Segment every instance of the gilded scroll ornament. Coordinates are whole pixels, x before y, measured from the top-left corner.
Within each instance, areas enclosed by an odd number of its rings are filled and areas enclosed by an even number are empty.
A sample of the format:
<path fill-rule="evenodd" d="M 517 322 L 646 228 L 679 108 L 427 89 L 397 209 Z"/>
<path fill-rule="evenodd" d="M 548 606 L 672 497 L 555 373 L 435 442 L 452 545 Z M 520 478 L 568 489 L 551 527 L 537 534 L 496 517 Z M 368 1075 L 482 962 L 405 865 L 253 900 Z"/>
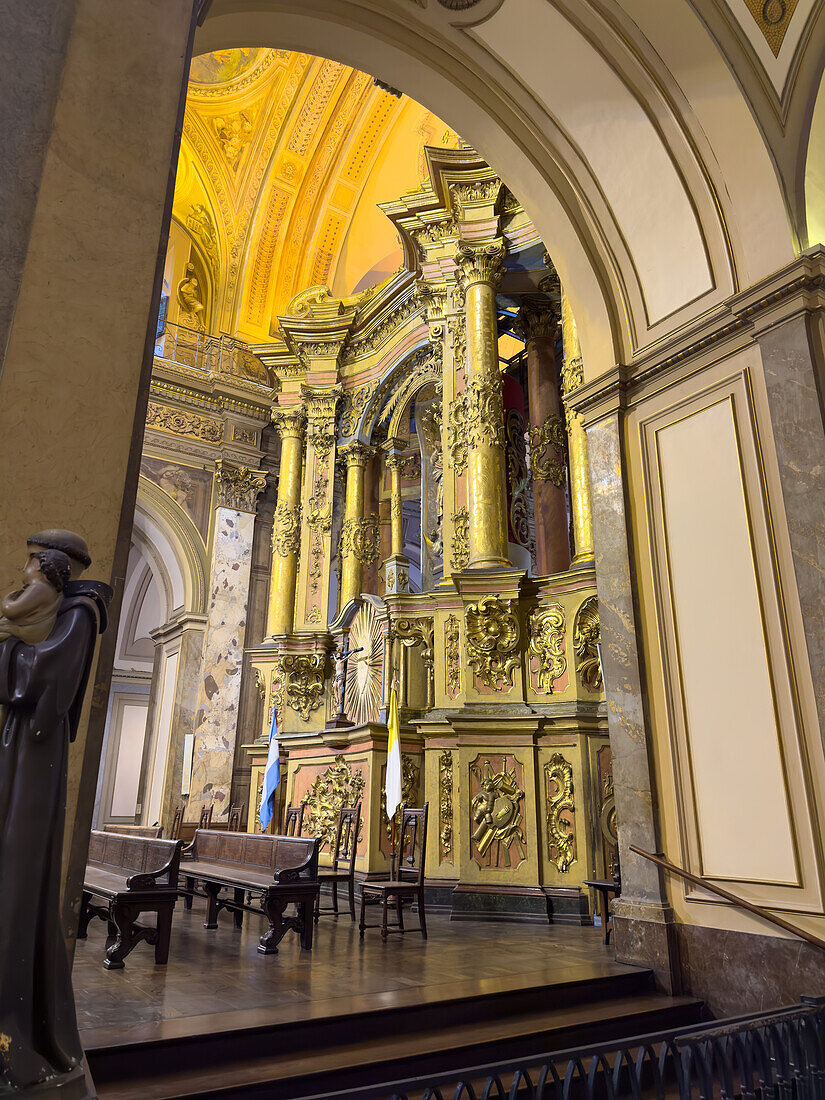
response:
<path fill-rule="evenodd" d="M 317 777 L 302 801 L 305 808 L 304 827 L 308 835 L 320 838 L 332 850 L 336 840 L 339 812 L 342 807 L 354 807 L 364 794 L 365 780 L 361 771 L 354 772 L 343 755 L 337 755 L 333 763 L 327 767 L 323 775 Z"/>
<path fill-rule="evenodd" d="M 465 613 L 466 632 L 469 663 L 473 668 L 477 678 L 483 685 L 496 691 L 513 686 L 513 670 L 519 666 L 518 648 L 520 639 L 520 627 L 517 615 L 513 609 L 513 602 L 488 595 L 476 603 L 466 605 Z"/>
<path fill-rule="evenodd" d="M 603 679 L 598 647 L 600 643 L 600 623 L 597 596 L 591 596 L 581 606 L 575 619 L 573 644 L 577 660 L 578 670 L 583 684 L 590 692 L 600 692 L 603 686 Z"/>
<path fill-rule="evenodd" d="M 467 470 L 468 453 L 467 448 L 467 419 L 465 393 L 461 393 L 449 403 L 447 417 L 449 447 L 454 469 L 457 475 Z"/>
<path fill-rule="evenodd" d="M 564 421 L 561 416 L 550 414 L 541 425 L 532 425 L 529 430 L 531 469 L 533 481 L 550 481 L 558 488 L 563 488 L 566 475 L 566 467 L 564 459 L 566 448 L 566 433 Z"/>
<path fill-rule="evenodd" d="M 460 694 L 461 686 L 460 626 L 457 616 L 451 615 L 447 620 L 445 626 L 446 680 L 446 691 L 449 697 L 454 699 Z"/>
<path fill-rule="evenodd" d="M 448 323 L 448 334 L 451 341 L 454 372 L 466 370 L 466 322 L 463 316 L 457 316 L 450 319 Z"/>
<path fill-rule="evenodd" d="M 581 355 L 569 359 L 565 358 L 562 363 L 561 370 L 561 378 L 563 394 L 566 396 L 583 384 L 584 380 L 583 361 Z"/>
<path fill-rule="evenodd" d="M 258 691 L 261 702 L 265 702 L 266 696 L 266 681 L 263 673 L 260 668 L 255 668 L 256 687 Z"/>
<path fill-rule="evenodd" d="M 565 655 L 565 614 L 560 604 L 553 604 L 546 607 L 537 607 L 531 614 L 528 622 L 529 642 L 529 654 L 538 661 L 537 674 L 537 690 L 552 695 L 554 683 L 565 673 L 567 662 Z"/>
<path fill-rule="evenodd" d="M 236 466 L 219 458 L 216 462 L 216 481 L 218 489 L 218 501 L 220 507 L 252 513 L 256 511 L 257 496 L 266 488 L 266 471 L 254 471 L 245 466 Z"/>
<path fill-rule="evenodd" d="M 485 283 L 495 289 L 499 284 L 503 275 L 503 263 L 506 250 L 503 237 L 499 237 L 486 243 L 478 244 L 460 241 L 455 259 L 459 274 L 458 278 L 459 286 L 464 289 L 475 283 Z M 500 186 L 499 181 L 494 182 Z"/>
<path fill-rule="evenodd" d="M 209 443 L 219 443 L 223 437 L 224 426 L 221 421 L 192 413 L 179 411 L 150 401 L 147 407 L 146 426 L 154 429 L 189 438 L 203 440 Z"/>
<path fill-rule="evenodd" d="M 461 507 L 453 514 L 453 541 L 452 554 L 453 568 L 459 571 L 466 570 L 469 560 L 469 510 L 465 507 Z"/>
<path fill-rule="evenodd" d="M 489 759 L 485 759 L 480 768 L 476 762 L 469 768 L 478 781 L 480 788 L 469 803 L 473 827 L 472 841 L 481 860 L 489 855 L 491 867 L 511 867 L 511 848 L 515 846 L 519 859 L 516 865 L 527 857 L 525 836 L 522 823 L 524 790 L 519 786 L 515 758 L 511 769 L 507 769 L 505 755 L 502 770 L 496 773 Z"/>
<path fill-rule="evenodd" d="M 439 863 L 453 863 L 453 758 L 452 751 L 448 749 L 441 752 L 439 759 Z"/>
<path fill-rule="evenodd" d="M 282 659 L 285 678 L 285 696 L 287 705 L 298 713 L 303 721 L 308 722 L 312 712 L 320 708 L 324 687 L 324 674 L 327 657 L 323 654 L 286 654 Z"/>
<path fill-rule="evenodd" d="M 560 873 L 566 873 L 576 860 L 575 847 L 575 834 L 573 826 L 573 816 L 575 812 L 572 765 L 559 753 L 555 753 L 544 766 L 547 795 L 547 830 L 548 856 Z"/>
<path fill-rule="evenodd" d="M 506 430 L 508 477 L 510 488 L 510 527 L 515 542 L 529 549 L 531 545 L 531 530 L 532 496 L 530 490 L 530 477 L 527 464 L 527 456 L 525 440 L 525 423 L 522 415 L 516 408 L 509 408 L 506 418 Z"/>
<path fill-rule="evenodd" d="M 310 509 L 305 518 L 310 537 L 310 561 L 308 575 L 309 584 L 312 594 L 317 593 L 323 573 L 324 553 L 324 536 L 331 531 L 332 523 L 331 505 L 321 506 L 318 497 L 314 496 L 310 500 Z"/>
<path fill-rule="evenodd" d="M 272 550 L 284 558 L 290 553 L 297 553 L 300 549 L 301 525 L 301 504 L 292 505 L 285 501 L 278 504 L 273 517 L 272 540 Z"/>
<path fill-rule="evenodd" d="M 312 445 L 317 455 L 321 457 L 328 455 L 334 444 L 336 437 L 336 409 L 340 394 L 332 391 L 324 393 L 314 393 L 307 396 L 306 400 L 308 421 L 307 425 L 307 439 Z"/>
<path fill-rule="evenodd" d="M 431 673 L 434 662 L 434 629 L 432 617 L 423 617 L 421 618 L 402 618 L 394 619 L 392 627 L 394 635 L 406 646 L 410 647 L 420 644 L 422 648 L 422 661 Z"/>
<path fill-rule="evenodd" d="M 374 383 L 368 383 L 344 392 L 342 403 L 342 408 L 340 416 L 340 432 L 343 437 L 348 437 L 355 434 L 360 418 L 376 387 Z"/>
<path fill-rule="evenodd" d="M 351 518 L 344 521 L 341 532 L 339 554 L 343 557 L 353 556 L 364 565 L 370 565 L 377 560 L 379 553 L 379 523 L 377 515 L 360 518 Z"/>
<path fill-rule="evenodd" d="M 483 445 L 504 448 L 504 419 L 501 378 L 497 371 L 494 375 L 488 374 L 473 377 L 468 381 L 465 398 L 466 406 L 466 445 L 473 449 Z"/>

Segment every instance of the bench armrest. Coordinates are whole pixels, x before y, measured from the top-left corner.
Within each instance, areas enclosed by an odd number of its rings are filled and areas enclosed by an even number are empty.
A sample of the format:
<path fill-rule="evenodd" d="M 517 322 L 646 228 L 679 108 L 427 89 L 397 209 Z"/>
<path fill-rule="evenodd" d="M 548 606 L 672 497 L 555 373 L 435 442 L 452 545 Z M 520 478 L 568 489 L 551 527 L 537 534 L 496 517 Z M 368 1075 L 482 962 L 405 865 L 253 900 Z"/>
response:
<path fill-rule="evenodd" d="M 301 876 L 301 866 L 296 868 L 288 868 L 280 870 L 274 872 L 274 879 L 276 884 L 282 884 L 293 883 L 299 881 Z"/>
<path fill-rule="evenodd" d="M 177 886 L 182 847 L 184 842 L 178 841 L 171 857 L 165 865 L 151 872 L 145 873 L 138 873 L 126 879 L 127 890 L 153 889 L 159 885 L 168 886 Z"/>

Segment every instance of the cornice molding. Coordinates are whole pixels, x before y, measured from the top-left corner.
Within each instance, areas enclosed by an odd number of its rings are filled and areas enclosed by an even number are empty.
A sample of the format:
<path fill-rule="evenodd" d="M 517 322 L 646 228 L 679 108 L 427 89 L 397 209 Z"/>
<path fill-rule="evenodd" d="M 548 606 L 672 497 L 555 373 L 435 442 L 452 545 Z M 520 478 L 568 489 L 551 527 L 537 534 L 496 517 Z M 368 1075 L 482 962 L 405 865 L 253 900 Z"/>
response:
<path fill-rule="evenodd" d="M 634 403 L 641 391 L 656 379 L 662 379 L 684 367 L 694 369 L 703 365 L 703 360 L 715 359 L 756 341 L 766 332 L 803 314 L 825 310 L 825 247 L 818 245 L 808 250 L 787 266 L 727 300 L 721 307 L 687 328 L 655 351 L 648 351 L 628 364 L 619 364 L 611 371 L 579 387 L 565 398 L 567 405 L 581 414 L 587 426 Z"/>

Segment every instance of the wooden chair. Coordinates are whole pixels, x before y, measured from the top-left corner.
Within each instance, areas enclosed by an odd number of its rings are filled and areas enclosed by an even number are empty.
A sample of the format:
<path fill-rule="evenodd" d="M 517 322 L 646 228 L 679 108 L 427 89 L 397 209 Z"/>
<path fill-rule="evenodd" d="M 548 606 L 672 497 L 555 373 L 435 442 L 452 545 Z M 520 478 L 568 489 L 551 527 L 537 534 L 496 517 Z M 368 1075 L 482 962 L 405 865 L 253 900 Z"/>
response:
<path fill-rule="evenodd" d="M 237 832 L 246 831 L 246 822 L 245 818 L 246 804 L 245 803 L 238 805 L 232 805 L 229 812 L 227 828 L 228 832 Z"/>
<path fill-rule="evenodd" d="M 353 808 L 342 807 L 339 812 L 339 817 L 331 869 L 319 869 L 318 878 L 320 883 L 329 882 L 332 887 L 332 908 L 320 909 L 320 892 L 316 902 L 314 918 L 317 924 L 321 912 L 338 914 L 338 882 L 348 883 L 349 910 L 352 922 L 356 919 L 355 909 L 354 876 L 361 817 L 361 801 Z"/>
<path fill-rule="evenodd" d="M 359 929 L 362 939 L 366 928 L 365 917 L 366 904 L 382 903 L 381 936 L 386 941 L 389 930 L 404 932 L 403 899 L 410 897 L 417 898 L 420 928 L 423 938 L 427 939 L 424 893 L 424 884 L 428 802 L 420 809 L 407 808 L 406 804 L 402 805 L 400 834 L 398 844 L 398 852 L 393 875 L 388 881 L 362 883 L 360 923 Z M 394 897 L 396 903 L 397 925 L 388 927 L 388 900 Z"/>
<path fill-rule="evenodd" d="M 286 810 L 284 835 L 292 837 L 300 837 L 302 833 L 302 829 L 304 809 L 303 802 L 297 806 L 288 806 Z"/>
<path fill-rule="evenodd" d="M 198 828 L 201 829 L 207 830 L 211 828 L 212 819 L 214 804 L 210 803 L 208 807 L 204 805 L 201 810 L 199 819 Z"/>
<path fill-rule="evenodd" d="M 180 839 L 180 835 L 183 819 L 184 807 L 180 804 L 175 810 L 169 839 L 176 840 Z"/>

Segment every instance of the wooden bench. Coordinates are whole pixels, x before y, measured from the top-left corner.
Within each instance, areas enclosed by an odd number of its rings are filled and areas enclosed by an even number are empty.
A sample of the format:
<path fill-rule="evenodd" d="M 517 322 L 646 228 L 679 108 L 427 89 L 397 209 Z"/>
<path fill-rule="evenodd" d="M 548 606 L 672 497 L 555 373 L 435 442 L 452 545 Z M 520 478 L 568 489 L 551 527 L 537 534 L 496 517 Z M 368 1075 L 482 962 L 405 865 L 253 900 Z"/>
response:
<path fill-rule="evenodd" d="M 162 836 L 162 826 L 149 826 L 114 824 L 105 824 L 103 831 L 112 834 L 138 836 L 153 839 L 160 839 Z"/>
<path fill-rule="evenodd" d="M 110 935 L 116 938 L 107 948 L 104 966 L 108 969 L 123 969 L 125 958 L 142 939 L 154 945 L 156 964 L 165 964 L 168 959 L 172 918 L 178 892 L 178 879 L 182 842 L 93 831 L 90 836 L 89 854 L 85 873 L 78 938 L 86 938 L 89 922 L 96 916 L 108 922 Z M 137 925 L 136 917 L 145 912 L 156 912 L 156 927 Z M 94 904 L 92 898 L 101 899 L 101 904 Z"/>
<path fill-rule="evenodd" d="M 233 912 L 235 926 L 241 928 L 244 912 L 264 913 L 270 926 L 261 937 L 257 950 L 263 954 L 277 953 L 279 942 L 290 928 L 298 934 L 303 948 L 310 951 L 312 945 L 313 913 L 319 891 L 318 874 L 318 839 L 299 838 L 198 829 L 190 848 L 186 849 L 181 870 L 186 880 L 187 892 L 206 897 L 208 904 L 204 928 L 215 929 L 219 912 L 223 907 Z M 245 904 L 246 893 L 260 895 L 260 905 Z M 295 916 L 284 916 L 286 907 L 294 903 L 297 907 Z M 232 900 L 222 896 L 223 890 L 233 890 Z M 195 889 L 195 882 L 203 883 L 204 893 Z"/>

